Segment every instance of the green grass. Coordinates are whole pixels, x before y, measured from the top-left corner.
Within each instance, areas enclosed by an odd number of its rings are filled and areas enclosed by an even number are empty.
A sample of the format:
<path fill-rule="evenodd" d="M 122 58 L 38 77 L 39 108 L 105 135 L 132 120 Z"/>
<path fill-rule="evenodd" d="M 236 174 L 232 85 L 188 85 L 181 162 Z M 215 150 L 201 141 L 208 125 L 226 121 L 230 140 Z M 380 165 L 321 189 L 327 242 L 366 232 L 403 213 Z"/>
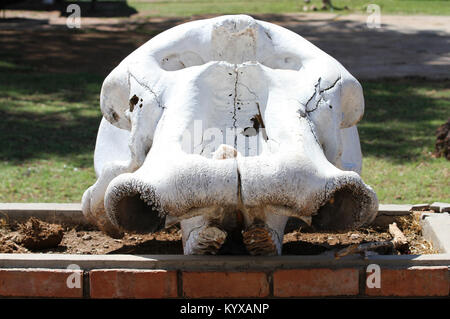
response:
<path fill-rule="evenodd" d="M 269 13 L 273 14 L 303 12 L 303 8 L 305 4 L 303 0 L 248 0 L 244 1 L 232 0 L 228 1 L 218 0 L 181 0 L 151 1 L 139 1 L 131 0 L 127 2 L 129 6 L 148 16 L 166 16 L 170 17 L 187 16 L 203 14 L 231 14 L 244 13 L 248 14 Z M 332 2 L 335 7 L 339 9 L 348 8 L 343 10 L 333 10 L 333 12 L 343 14 L 355 12 L 366 13 L 368 4 L 378 4 L 381 9 L 381 13 L 390 14 L 420 14 L 443 15 L 450 15 L 450 0 L 354 0 L 333 0 Z M 322 5 L 321 0 L 313 0 L 307 6 L 315 5 L 319 10 Z"/>
<path fill-rule="evenodd" d="M 68 202 L 79 201 L 82 193 L 96 178 L 93 170 L 92 159 L 96 133 L 101 115 L 98 105 L 98 94 L 100 89 L 102 78 L 87 74 L 72 75 L 56 74 L 44 74 L 30 71 L 20 72 L 0 68 L 0 135 L 0 202 Z"/>
<path fill-rule="evenodd" d="M 92 159 L 98 125 L 101 117 L 98 105 L 98 97 L 103 77 L 89 74 L 48 74 L 31 70 L 16 69 L 13 65 L 0 64 L 0 140 L 0 202 L 80 202 L 83 191 L 95 181 Z M 429 153 L 433 151 L 435 138 L 434 131 L 450 114 L 450 81 L 428 81 L 417 79 L 383 80 L 363 82 L 366 104 L 365 116 L 359 126 L 364 162 L 362 176 L 366 183 L 372 185 L 383 203 L 414 203 L 438 201 L 450 201 L 449 195 L 450 163 L 444 159 L 435 159 Z"/>
<path fill-rule="evenodd" d="M 403 80 L 380 80 L 363 83 L 366 103 L 366 109 L 364 117 L 359 126 L 361 142 L 364 157 L 362 177 L 368 185 L 373 185 L 381 201 L 393 203 L 414 203 L 440 201 L 450 202 L 450 162 L 442 158 L 434 158 L 430 155 L 434 150 L 435 134 L 436 128 L 445 122 L 450 115 L 450 81 L 434 81 L 415 79 Z"/>

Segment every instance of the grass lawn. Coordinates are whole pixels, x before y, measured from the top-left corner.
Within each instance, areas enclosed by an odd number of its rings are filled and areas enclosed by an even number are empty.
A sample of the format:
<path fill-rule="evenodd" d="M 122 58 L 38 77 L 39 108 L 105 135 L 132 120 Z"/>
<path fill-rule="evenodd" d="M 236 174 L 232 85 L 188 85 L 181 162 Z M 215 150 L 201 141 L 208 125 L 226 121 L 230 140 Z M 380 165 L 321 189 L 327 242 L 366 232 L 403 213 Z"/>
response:
<path fill-rule="evenodd" d="M 98 95 L 103 78 L 87 74 L 70 75 L 7 71 L 0 67 L 0 115 L 2 119 L 0 123 L 0 202 L 71 202 L 80 201 L 83 190 L 95 181 L 92 158 L 96 134 L 101 115 L 98 105 Z"/>
<path fill-rule="evenodd" d="M 66 74 L 44 73 L 20 68 L 8 63 L 0 64 L 0 161 L 0 202 L 80 202 L 83 191 L 95 181 L 92 159 L 98 125 L 101 117 L 98 104 L 98 97 L 103 77 L 90 74 Z M 433 82 L 414 79 L 388 81 L 384 80 L 363 82 L 366 100 L 366 114 L 359 126 L 364 157 L 363 179 L 372 185 L 383 203 L 413 203 L 439 201 L 450 201 L 450 161 L 432 158 L 430 154 L 434 146 L 434 131 L 450 114 L 450 81 Z"/>
<path fill-rule="evenodd" d="M 359 126 L 360 135 L 363 154 L 363 168 L 362 177 L 366 183 L 373 186 L 381 202 L 386 203 L 420 203 L 438 201 L 450 202 L 450 162 L 442 158 L 433 158 L 430 153 L 434 151 L 435 134 L 436 128 L 445 122 L 450 115 L 450 81 L 431 81 L 415 79 L 404 79 L 400 80 L 363 82 L 366 105 L 365 115 Z"/>
<path fill-rule="evenodd" d="M 226 14 L 247 13 L 251 14 L 262 13 L 270 13 L 274 14 L 294 12 L 303 12 L 303 8 L 306 3 L 302 0 L 248 0 L 244 1 L 234 0 L 227 1 L 219 0 L 169 0 L 161 1 L 129 0 L 127 5 L 148 16 L 187 16 L 199 14 Z M 450 15 L 450 0 L 378 0 L 374 1 L 364 0 L 332 0 L 333 4 L 337 9 L 332 12 L 345 14 L 355 12 L 366 13 L 368 4 L 374 3 L 380 6 L 381 13 L 390 14 L 417 14 Z M 315 5 L 319 10 L 322 5 L 321 0 L 311 0 L 308 6 Z"/>

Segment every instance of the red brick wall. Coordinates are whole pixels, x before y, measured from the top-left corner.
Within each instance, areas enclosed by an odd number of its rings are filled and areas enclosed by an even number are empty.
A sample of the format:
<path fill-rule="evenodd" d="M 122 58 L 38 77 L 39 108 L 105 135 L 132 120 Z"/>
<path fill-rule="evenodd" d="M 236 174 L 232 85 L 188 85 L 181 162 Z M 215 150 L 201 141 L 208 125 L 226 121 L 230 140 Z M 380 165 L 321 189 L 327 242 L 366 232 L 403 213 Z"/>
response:
<path fill-rule="evenodd" d="M 277 298 L 343 296 L 397 297 L 410 296 L 418 297 L 431 296 L 449 296 L 449 269 L 445 267 L 420 267 L 395 269 L 381 268 L 380 288 L 368 288 L 364 281 L 371 274 L 361 267 L 336 269 L 322 268 L 294 269 L 281 269 L 270 271 L 195 271 L 118 269 L 70 270 L 62 269 L 0 269 L 0 297 L 47 297 L 70 298 L 226 298 L 240 297 L 257 298 L 273 297 Z M 79 277 L 81 285 L 71 288 L 67 287 L 68 276 Z"/>

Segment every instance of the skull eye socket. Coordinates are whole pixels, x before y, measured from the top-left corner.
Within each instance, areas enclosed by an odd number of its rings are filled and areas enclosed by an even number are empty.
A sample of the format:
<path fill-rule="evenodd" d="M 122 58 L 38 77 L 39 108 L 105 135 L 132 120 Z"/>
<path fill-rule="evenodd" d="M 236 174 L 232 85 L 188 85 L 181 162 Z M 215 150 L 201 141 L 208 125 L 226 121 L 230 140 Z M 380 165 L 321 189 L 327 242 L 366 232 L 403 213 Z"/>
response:
<path fill-rule="evenodd" d="M 260 63 L 267 67 L 274 69 L 291 70 L 295 71 L 299 71 L 302 67 L 302 63 L 300 57 L 296 56 L 293 54 L 280 52 L 280 53 L 275 52 L 275 54 L 267 58 L 263 61 Z"/>
<path fill-rule="evenodd" d="M 161 59 L 160 64 L 161 68 L 166 71 L 175 71 L 190 67 L 204 64 L 208 62 L 203 60 L 201 56 L 191 51 L 187 51 L 180 54 L 170 54 Z M 302 65 L 299 57 L 289 55 L 281 54 L 276 54 L 271 56 L 263 61 L 256 61 L 267 67 L 274 69 L 292 70 L 297 71 L 302 67 Z M 241 61 L 244 62 L 249 62 L 247 61 Z"/>
<path fill-rule="evenodd" d="M 161 59 L 160 64 L 161 68 L 167 71 L 175 71 L 194 66 L 205 64 L 205 62 L 200 55 L 194 52 L 190 51 L 186 51 L 180 54 L 175 53 L 167 55 Z"/>

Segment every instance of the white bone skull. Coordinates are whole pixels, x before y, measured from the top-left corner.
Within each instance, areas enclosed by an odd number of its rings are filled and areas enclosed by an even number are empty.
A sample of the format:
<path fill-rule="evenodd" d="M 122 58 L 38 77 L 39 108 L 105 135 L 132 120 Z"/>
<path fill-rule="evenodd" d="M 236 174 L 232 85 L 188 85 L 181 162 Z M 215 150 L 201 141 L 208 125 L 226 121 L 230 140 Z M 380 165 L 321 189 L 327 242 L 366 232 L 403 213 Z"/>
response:
<path fill-rule="evenodd" d="M 102 86 L 100 102 L 103 115 L 98 134 L 94 159 L 98 181 L 83 194 L 82 204 L 84 216 L 107 232 L 153 232 L 162 228 L 168 220 L 181 222 L 184 254 L 214 254 L 239 250 L 255 255 L 272 255 L 281 254 L 284 229 L 289 216 L 304 218 L 318 229 L 342 229 L 358 227 L 372 222 L 377 213 L 378 203 L 374 192 L 359 176 L 362 158 L 356 124 L 364 113 L 364 100 L 361 85 L 340 63 L 298 35 L 284 28 L 243 15 L 233 15 L 185 23 L 161 33 L 130 54 L 108 75 Z"/>

